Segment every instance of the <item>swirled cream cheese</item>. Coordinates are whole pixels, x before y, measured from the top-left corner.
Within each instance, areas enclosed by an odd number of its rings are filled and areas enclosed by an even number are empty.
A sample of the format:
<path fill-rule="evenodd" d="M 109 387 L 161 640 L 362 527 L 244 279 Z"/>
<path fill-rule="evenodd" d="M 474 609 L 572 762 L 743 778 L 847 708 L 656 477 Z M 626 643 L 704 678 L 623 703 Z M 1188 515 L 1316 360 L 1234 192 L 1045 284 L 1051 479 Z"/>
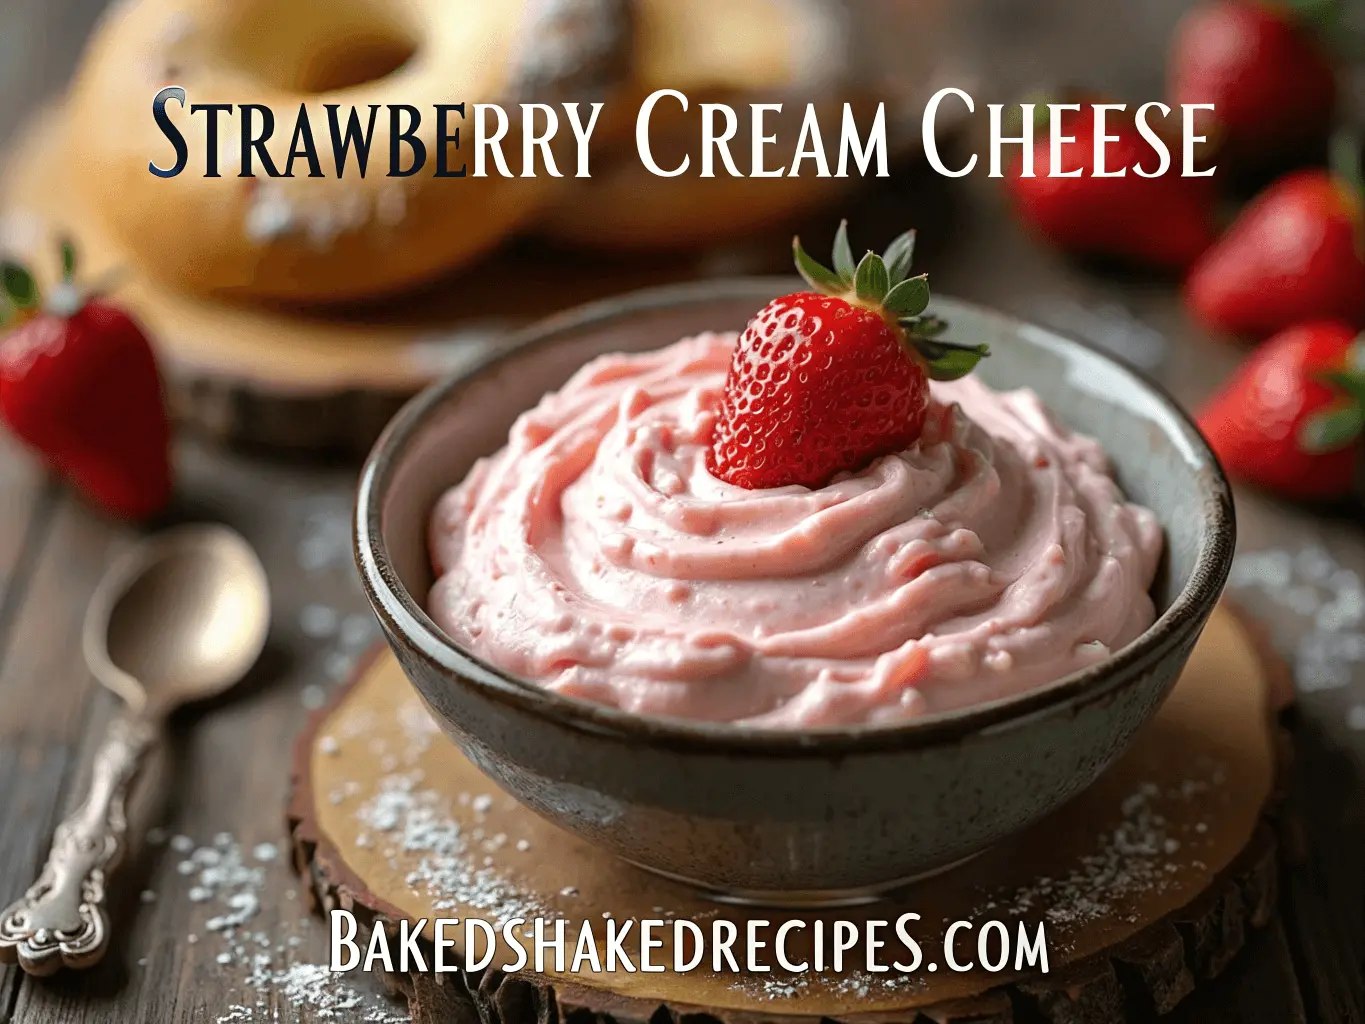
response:
<path fill-rule="evenodd" d="M 1104 658 L 1136 637 L 1154 620 L 1151 586 L 1164 539 L 1152 512 L 1124 500 L 1098 442 L 1065 430 L 1029 390 L 997 393 L 974 378 L 935 385 L 924 434 L 915 445 L 819 488 L 742 489 L 712 477 L 705 464 L 735 335 L 706 334 L 648 354 L 599 357 L 516 421 L 505 449 L 482 461 L 440 500 L 431 520 L 429 542 L 438 579 L 430 594 L 429 613 L 454 641 L 494 665 L 558 692 L 643 713 L 791 729 L 900 720 L 1019 693 Z"/>

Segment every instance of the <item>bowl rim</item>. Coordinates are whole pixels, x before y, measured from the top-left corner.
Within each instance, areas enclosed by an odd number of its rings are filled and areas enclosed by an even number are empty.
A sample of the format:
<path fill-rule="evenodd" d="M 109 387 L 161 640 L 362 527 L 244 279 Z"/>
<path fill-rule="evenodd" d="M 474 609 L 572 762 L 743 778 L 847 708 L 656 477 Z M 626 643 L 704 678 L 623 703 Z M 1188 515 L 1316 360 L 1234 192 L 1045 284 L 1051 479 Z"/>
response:
<path fill-rule="evenodd" d="M 388 488 L 408 446 L 460 388 L 525 352 L 606 321 L 680 305 L 780 294 L 783 288 L 800 288 L 799 279 L 783 276 L 750 276 L 647 288 L 588 303 L 530 324 L 505 343 L 433 383 L 408 401 L 385 427 L 366 460 L 360 475 L 353 520 L 353 550 L 365 594 L 390 637 L 438 671 L 510 708 L 580 732 L 667 748 L 768 756 L 785 754 L 879 752 L 956 742 L 976 734 L 1017 728 L 1042 716 L 1099 702 L 1197 635 L 1213 609 L 1230 572 L 1237 532 L 1231 488 L 1218 460 L 1192 421 L 1162 386 L 1093 345 L 977 304 L 949 297 L 948 304 L 997 321 L 1014 332 L 1041 332 L 1063 347 L 1075 347 L 1107 363 L 1154 399 L 1207 469 L 1199 474 L 1205 534 L 1190 576 L 1169 607 L 1140 636 L 1104 660 L 1021 694 L 896 723 L 822 727 L 797 731 L 642 714 L 557 693 L 499 669 L 453 643 L 401 583 L 383 538 L 382 515 Z"/>

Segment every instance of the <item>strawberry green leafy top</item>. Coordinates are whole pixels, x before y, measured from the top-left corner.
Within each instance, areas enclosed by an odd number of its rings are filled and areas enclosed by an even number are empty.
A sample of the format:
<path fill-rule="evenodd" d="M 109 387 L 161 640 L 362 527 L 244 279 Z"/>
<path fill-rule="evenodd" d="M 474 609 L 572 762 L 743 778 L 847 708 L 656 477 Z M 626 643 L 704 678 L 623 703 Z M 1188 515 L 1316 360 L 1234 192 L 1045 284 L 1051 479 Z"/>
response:
<path fill-rule="evenodd" d="M 913 229 L 896 237 L 881 256 L 870 250 L 855 264 L 848 236 L 847 221 L 842 221 L 835 236 L 832 271 L 805 252 L 798 237 L 793 240 L 793 253 L 798 271 L 816 292 L 874 310 L 899 328 L 930 379 L 942 381 L 954 380 L 969 374 L 989 352 L 988 345 L 963 345 L 941 340 L 949 325 L 937 317 L 925 314 L 931 297 L 926 274 L 909 277 L 916 237 Z"/>

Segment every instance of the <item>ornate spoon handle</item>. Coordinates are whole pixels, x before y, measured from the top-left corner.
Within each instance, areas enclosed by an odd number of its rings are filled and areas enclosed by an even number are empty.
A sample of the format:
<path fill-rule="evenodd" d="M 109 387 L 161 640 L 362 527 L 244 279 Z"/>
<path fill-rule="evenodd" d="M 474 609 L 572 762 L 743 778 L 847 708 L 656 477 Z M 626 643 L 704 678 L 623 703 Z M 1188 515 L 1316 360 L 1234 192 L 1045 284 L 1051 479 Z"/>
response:
<path fill-rule="evenodd" d="M 123 852 L 126 829 L 125 799 L 155 730 L 151 721 L 124 715 L 113 721 L 95 759 L 89 793 L 81 805 L 56 828 L 49 855 L 39 880 L 0 915 L 0 961 L 17 961 L 26 973 L 49 975 L 61 967 L 86 968 L 101 960 L 108 940 L 108 921 L 105 906 L 105 878 Z"/>

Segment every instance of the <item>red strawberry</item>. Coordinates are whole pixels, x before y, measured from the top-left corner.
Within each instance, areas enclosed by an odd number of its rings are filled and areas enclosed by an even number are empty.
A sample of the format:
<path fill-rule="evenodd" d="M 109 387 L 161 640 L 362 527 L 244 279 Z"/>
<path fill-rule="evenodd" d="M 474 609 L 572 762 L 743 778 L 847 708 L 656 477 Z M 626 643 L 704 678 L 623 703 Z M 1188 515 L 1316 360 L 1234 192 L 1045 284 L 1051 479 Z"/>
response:
<path fill-rule="evenodd" d="M 1229 475 L 1296 499 L 1332 499 L 1350 493 L 1365 454 L 1365 342 L 1351 325 L 1328 321 L 1295 326 L 1276 335 L 1257 348 L 1201 413 L 1197 421 Z"/>
<path fill-rule="evenodd" d="M 1309 320 L 1336 319 L 1357 325 L 1365 323 L 1365 264 L 1361 249 L 1361 207 L 1358 195 L 1345 179 L 1320 170 L 1303 170 L 1280 179 L 1249 204 L 1225 235 L 1193 268 L 1186 282 L 1186 298 L 1191 311 L 1208 326 L 1235 334 L 1265 336 Z"/>
<path fill-rule="evenodd" d="M 1218 0 L 1194 9 L 1183 18 L 1173 40 L 1168 69 L 1168 94 L 1172 105 L 1213 103 L 1214 111 L 1196 113 L 1204 122 L 1198 132 L 1218 141 L 1221 159 L 1242 167 L 1287 166 L 1285 160 L 1319 155 L 1330 130 L 1337 101 L 1337 82 L 1326 50 L 1309 30 L 1294 22 L 1291 13 L 1256 0 Z"/>
<path fill-rule="evenodd" d="M 930 299 L 926 276 L 908 277 L 913 251 L 913 231 L 894 239 L 883 258 L 869 251 L 855 267 L 844 223 L 836 234 L 833 272 L 810 258 L 795 239 L 793 246 L 798 269 L 816 291 L 791 294 L 773 301 L 756 315 L 738 341 L 727 376 L 715 436 L 706 461 L 713 476 L 751 490 L 797 484 L 817 489 L 841 471 L 857 469 L 880 456 L 902 450 L 919 438 L 929 398 L 928 377 L 951 379 L 967 374 L 987 352 L 986 346 L 965 347 L 935 340 L 947 325 L 923 314 Z"/>
<path fill-rule="evenodd" d="M 0 341 L 0 415 L 15 435 L 39 451 L 52 466 L 111 515 L 141 519 L 162 508 L 170 495 L 169 428 L 154 355 L 142 331 L 123 311 L 105 302 L 81 296 L 73 282 L 74 255 L 64 246 L 65 281 L 54 290 L 45 309 L 39 309 L 38 291 L 28 270 L 11 263 L 0 265 L 11 305 L 23 313 L 18 326 Z"/>
<path fill-rule="evenodd" d="M 1050 131 L 1044 128 L 1034 134 L 1033 177 L 1022 177 L 1023 157 L 1018 155 L 1007 172 L 1006 185 L 1020 219 L 1057 247 L 1081 255 L 1111 257 L 1164 270 L 1185 270 L 1216 238 L 1214 218 L 1215 193 L 1209 177 L 1181 177 L 1177 162 L 1161 177 L 1147 178 L 1133 172 L 1136 165 L 1153 172 L 1160 162 L 1155 149 L 1139 134 L 1134 118 L 1119 112 L 1106 112 L 1105 134 L 1117 139 L 1106 144 L 1106 169 L 1130 168 L 1123 177 L 1094 177 L 1095 118 L 1092 103 L 1082 101 L 1082 111 L 1064 113 L 1062 134 L 1077 140 L 1063 145 L 1060 168 L 1052 168 Z M 1053 173 L 1081 171 L 1081 176 L 1061 177 Z"/>

